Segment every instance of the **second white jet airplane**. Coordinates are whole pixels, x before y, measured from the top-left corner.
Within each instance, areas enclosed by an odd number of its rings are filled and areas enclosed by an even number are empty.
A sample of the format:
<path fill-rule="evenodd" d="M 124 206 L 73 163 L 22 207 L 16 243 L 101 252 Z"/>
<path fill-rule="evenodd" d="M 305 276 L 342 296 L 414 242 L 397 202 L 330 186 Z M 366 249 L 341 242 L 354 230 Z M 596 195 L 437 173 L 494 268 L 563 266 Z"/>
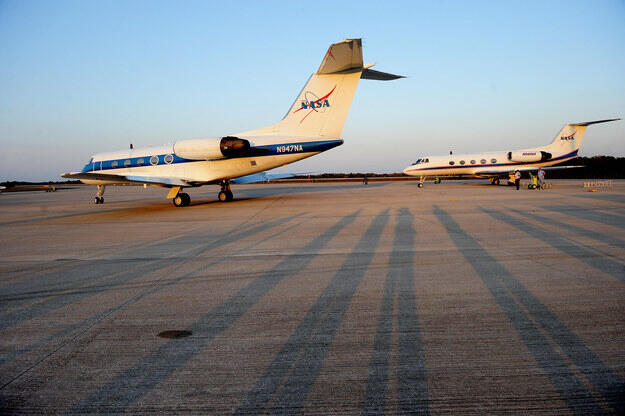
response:
<path fill-rule="evenodd" d="M 343 144 L 341 134 L 359 79 L 392 80 L 402 76 L 371 70 L 372 64 L 363 65 L 361 39 L 347 39 L 330 46 L 319 68 L 310 78 L 282 120 L 276 124 L 263 128 L 214 138 L 182 140 L 167 146 L 94 154 L 81 171 L 63 174 L 64 178 L 80 179 L 83 183 L 99 186 L 94 203 L 102 204 L 105 185 L 133 183 L 171 188 L 167 196 L 177 207 L 189 205 L 191 197 L 181 189 L 209 184 L 221 184 L 218 200 L 225 202 L 234 199 L 229 182 L 238 183 L 257 182 L 276 176 L 263 174 L 264 171 L 291 163 L 317 154 Z"/>
<path fill-rule="evenodd" d="M 510 173 L 518 170 L 522 172 L 533 171 L 543 168 L 543 170 L 568 168 L 571 166 L 552 166 L 577 157 L 586 130 L 589 125 L 619 120 L 620 118 L 570 124 L 566 124 L 552 142 L 547 146 L 511 151 L 502 151 L 442 156 L 428 156 L 419 158 L 402 172 L 406 175 L 420 177 L 419 187 L 423 186 L 424 180 L 429 177 L 439 177 L 444 176 L 451 177 L 488 178 L 493 184 L 498 185 L 501 178 L 508 178 Z"/>

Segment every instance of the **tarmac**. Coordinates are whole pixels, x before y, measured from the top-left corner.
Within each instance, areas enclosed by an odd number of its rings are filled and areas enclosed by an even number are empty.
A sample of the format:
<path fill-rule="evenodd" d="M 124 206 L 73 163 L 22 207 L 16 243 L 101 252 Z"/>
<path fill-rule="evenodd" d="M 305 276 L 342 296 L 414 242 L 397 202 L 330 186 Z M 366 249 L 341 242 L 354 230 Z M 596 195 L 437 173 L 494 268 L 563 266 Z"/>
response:
<path fill-rule="evenodd" d="M 191 207 L 175 208 L 162 188 L 107 187 L 104 205 L 93 205 L 94 186 L 52 192 L 1 193 L 0 197 L 0 414 L 534 414 L 625 414 L 625 181 L 614 181 L 613 189 L 590 193 L 582 181 L 560 180 L 544 191 L 462 182 L 428 183 L 420 190 L 415 182 L 269 184 L 233 186 L 235 202 L 218 203 L 216 185 L 190 190 Z"/>

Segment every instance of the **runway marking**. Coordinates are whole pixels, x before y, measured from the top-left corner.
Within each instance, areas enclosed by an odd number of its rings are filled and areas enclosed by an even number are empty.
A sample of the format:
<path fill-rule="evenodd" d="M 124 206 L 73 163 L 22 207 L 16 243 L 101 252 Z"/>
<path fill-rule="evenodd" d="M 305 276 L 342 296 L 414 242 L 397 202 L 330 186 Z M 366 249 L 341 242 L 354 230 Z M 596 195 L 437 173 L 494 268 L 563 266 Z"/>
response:
<path fill-rule="evenodd" d="M 534 212 L 530 213 L 520 210 L 511 208 L 513 209 L 509 210 L 521 216 L 551 225 L 561 229 L 565 229 L 586 237 L 603 242 L 609 245 L 620 248 L 625 248 L 625 240 L 616 237 L 612 237 L 605 234 L 590 230 L 574 225 L 566 223 L 547 217 L 539 215 Z"/>
<path fill-rule="evenodd" d="M 239 415 L 264 413 L 266 405 L 272 400 L 268 413 L 301 413 L 306 399 L 319 374 L 346 311 L 372 259 L 380 237 L 388 219 L 388 209 L 376 216 L 351 253 L 294 332 L 235 413 Z"/>
<path fill-rule="evenodd" d="M 354 221 L 360 211 L 344 217 L 296 253 L 287 257 L 272 269 L 264 273 L 223 302 L 186 329 L 194 333 L 192 337 L 170 341 L 163 344 L 156 350 L 147 355 L 133 366 L 120 374 L 72 408 L 68 413 L 73 414 L 87 413 L 94 410 L 121 413 L 150 391 L 214 340 L 214 338 L 229 328 L 245 313 L 285 278 L 307 267 L 318 254 L 341 230 Z"/>
<path fill-rule="evenodd" d="M 394 303 L 397 296 L 399 346 L 399 360 L 396 373 L 398 388 L 398 409 L 390 409 L 390 413 L 403 414 L 429 414 L 427 378 L 418 320 L 414 284 L 415 273 L 414 266 L 415 231 L 413 227 L 413 216 L 407 208 L 401 208 L 398 213 L 393 248 L 389 261 L 387 275 L 374 343 L 374 347 L 369 366 L 369 374 L 364 401 L 363 415 L 376 414 L 384 414 L 389 377 L 390 344 L 394 318 Z"/>
<path fill-rule="evenodd" d="M 566 362 L 554 348 L 520 306 L 524 305 L 532 316 L 555 341 L 563 341 L 560 336 L 568 331 L 567 341 L 575 341 L 576 337 L 543 305 L 504 267 L 470 235 L 462 229 L 449 213 L 434 205 L 434 214 L 447 231 L 448 235 L 460 252 L 471 265 L 507 316 L 526 346 L 549 379 L 554 387 L 575 414 L 595 414 L 606 413 L 593 397 L 591 391 L 578 378 Z M 616 410 L 622 408 L 614 399 L 607 398 Z M 623 391 L 623 385 L 613 385 L 615 391 Z M 576 346 L 585 349 L 592 354 L 580 341 Z M 599 361 L 602 369 L 606 367 Z"/>
<path fill-rule="evenodd" d="M 522 231 L 531 236 L 544 242 L 576 259 L 585 263 L 594 268 L 612 276 L 618 280 L 625 282 L 625 265 L 584 248 L 570 240 L 567 240 L 554 233 L 532 225 L 527 222 L 499 211 L 490 210 L 483 208 L 479 208 L 485 213 L 498 220 L 506 223 Z"/>
<path fill-rule="evenodd" d="M 584 207 L 568 204 L 570 205 L 543 206 L 544 209 L 556 212 L 560 214 L 565 214 L 570 216 L 587 220 L 603 224 L 620 228 L 625 228 L 625 221 L 622 217 L 602 212 L 598 212 L 594 209 L 589 209 Z"/>

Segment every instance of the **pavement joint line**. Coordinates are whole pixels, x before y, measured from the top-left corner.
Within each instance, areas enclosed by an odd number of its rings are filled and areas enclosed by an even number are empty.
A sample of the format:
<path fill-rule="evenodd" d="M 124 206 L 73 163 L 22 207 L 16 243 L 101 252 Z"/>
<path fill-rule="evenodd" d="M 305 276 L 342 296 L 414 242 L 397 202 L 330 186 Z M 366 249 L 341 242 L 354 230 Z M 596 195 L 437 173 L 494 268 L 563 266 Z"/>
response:
<path fill-rule="evenodd" d="M 568 215 L 580 219 L 582 219 L 610 226 L 625 229 L 625 225 L 622 218 L 611 214 L 603 213 L 599 213 L 594 209 L 590 208 L 590 209 L 576 205 L 572 205 L 547 205 L 540 207 L 546 210 Z"/>
<path fill-rule="evenodd" d="M 613 238 L 605 235 L 576 225 L 568 224 L 562 222 L 533 212 L 531 214 L 521 210 L 515 209 L 511 209 L 511 211 L 526 218 L 535 220 L 555 227 L 561 229 L 566 229 L 583 236 L 606 243 L 606 244 L 620 248 L 625 248 L 625 240 L 615 237 Z"/>
<path fill-rule="evenodd" d="M 512 284 L 520 288 L 520 284 L 503 265 L 498 262 L 469 234 L 462 229 L 449 213 L 434 204 L 434 214 L 447 231 L 451 239 L 461 253 L 475 270 L 493 296 L 516 330 L 519 336 L 551 382 L 553 386 L 567 404 L 572 412 L 577 414 L 602 413 L 602 409 L 585 386 L 573 373 L 547 339 L 523 310 L 518 302 L 518 295 L 513 297 Z M 481 252 L 481 257 L 490 259 L 489 263 L 477 261 L 475 256 L 467 254 L 464 245 L 473 246 Z M 584 402 L 579 399 L 585 397 Z"/>
<path fill-rule="evenodd" d="M 92 408 L 102 412 L 105 405 L 114 406 L 110 411 L 121 414 L 158 384 L 213 341 L 217 336 L 226 330 L 281 281 L 289 275 L 300 272 L 312 261 L 315 255 L 299 256 L 295 255 L 287 257 L 272 269 L 264 273 L 214 308 L 186 329 L 196 335 L 177 340 L 168 341 L 141 359 L 132 367 L 117 375 L 106 384 L 74 406 L 67 414 L 79 414 L 88 413 Z M 359 210 L 342 218 L 316 238 L 299 250 L 307 253 L 315 249 L 320 250 L 341 230 L 354 221 L 360 211 Z M 273 271 L 290 264 L 292 272 L 277 275 Z M 124 392 L 124 396 L 120 397 L 118 392 Z M 196 336 L 202 333 L 202 337 Z"/>
<path fill-rule="evenodd" d="M 369 365 L 369 377 L 367 382 L 362 415 L 383 414 L 385 410 L 386 394 L 388 390 L 391 338 L 394 320 L 394 311 L 397 312 L 398 332 L 406 335 L 399 335 L 398 343 L 399 353 L 396 375 L 398 386 L 398 408 L 390 410 L 396 413 L 429 414 L 427 380 L 425 366 L 425 361 L 417 315 L 416 300 L 414 293 L 414 249 L 415 241 L 414 218 L 407 207 L 398 210 L 393 247 L 387 266 L 387 274 L 374 342 L 374 346 Z M 400 290 L 406 296 L 397 296 Z M 405 246 L 412 248 L 406 252 Z M 392 268 L 398 264 L 401 268 Z M 395 297 L 399 297 L 395 305 Z"/>
<path fill-rule="evenodd" d="M 550 337 L 554 340 L 570 359 L 589 380 L 594 389 L 600 392 L 605 400 L 610 403 L 613 410 L 620 414 L 625 413 L 625 400 L 614 397 L 613 389 L 622 391 L 625 387 L 624 381 L 601 361 L 553 312 L 537 298 L 517 279 L 506 269 L 500 264 L 501 270 L 499 278 L 515 297 L 525 306 L 544 329 L 548 332 Z M 481 208 L 482 211 L 496 219 L 506 222 L 528 233 L 533 229 L 527 223 L 517 220 L 502 212 Z M 601 370 L 600 377 L 596 373 L 597 369 Z M 467 234 L 467 238 L 473 238 Z"/>
<path fill-rule="evenodd" d="M 43 340 L 38 341 L 12 353 L 0 356 L 0 365 L 15 358 L 20 355 L 40 346 L 87 324 L 93 320 L 99 321 L 101 318 L 97 318 L 102 314 L 97 314 L 87 319 L 82 322 L 82 323 L 71 325 L 69 331 L 64 329 Z M 203 266 L 184 276 L 167 282 L 155 288 L 150 289 L 143 294 L 146 295 L 151 294 L 165 287 L 169 286 L 182 280 L 192 274 L 215 263 L 215 264 L 221 261 L 221 259 Z M 118 310 L 124 306 L 128 306 L 126 301 L 121 304 L 110 308 L 111 313 Z M 292 216 L 279 221 L 281 225 L 294 218 Z M 252 246 L 258 244 L 261 242 L 255 242 Z M 260 231 L 263 231 L 268 228 L 264 228 Z M 272 223 L 264 223 L 268 225 Z"/>
<path fill-rule="evenodd" d="M 0 331 L 22 322 L 83 299 L 85 297 L 94 296 L 100 292 L 90 292 L 75 293 L 67 295 L 55 295 L 41 302 L 26 307 L 18 311 L 5 314 L 0 317 Z M 101 281 L 114 283 L 108 288 L 103 290 L 110 290 L 115 287 L 144 275 L 150 273 L 170 267 L 171 260 L 167 258 L 161 259 L 152 259 L 131 269 L 127 269 L 104 274 L 94 279 Z M 257 229 L 263 231 L 274 224 L 287 222 L 301 214 L 297 215 L 264 223 L 250 229 L 195 247 L 183 249 L 179 253 L 193 253 L 197 255 L 231 243 L 244 236 L 254 233 Z M 79 267 L 73 280 L 86 281 Z M 117 267 L 116 263 L 101 260 L 97 261 L 107 267 Z M 21 281 L 17 286 L 30 285 L 31 281 Z M 91 269 L 92 263 L 84 264 L 87 269 Z M 78 300 L 73 300 L 74 296 Z M 6 291 L 7 287 L 2 289 Z"/>
<path fill-rule="evenodd" d="M 138 294 L 116 306 L 110 308 L 105 311 L 79 323 L 77 323 L 56 333 L 45 339 L 32 344 L 10 354 L 4 356 L 0 356 L 0 365 L 5 363 L 44 344 L 82 327 L 86 327 L 78 333 L 61 344 L 51 352 L 1 386 L 0 391 L 18 379 L 53 355 L 65 346 L 77 339 L 85 333 L 96 324 L 109 316 L 130 305 L 169 286 L 176 284 L 192 275 L 201 269 L 206 268 L 224 261 L 225 259 L 221 258 L 202 266 L 178 278 L 166 282 L 145 292 Z M 287 230 L 282 230 L 265 239 L 256 242 L 241 250 L 247 250 L 285 232 Z"/>
<path fill-rule="evenodd" d="M 582 246 L 574 240 L 562 236 L 553 232 L 548 232 L 521 219 L 513 217 L 501 211 L 491 210 L 481 207 L 480 210 L 495 219 L 505 223 L 537 239 L 586 264 L 625 283 L 625 274 L 623 264 L 601 255 L 598 255 L 592 251 Z"/>
<path fill-rule="evenodd" d="M 355 247 L 331 280 L 294 333 L 300 332 L 300 335 L 290 339 L 285 346 L 290 344 L 297 352 L 297 358 L 290 367 L 286 366 L 284 374 L 278 375 L 272 372 L 271 377 L 284 380 L 282 388 L 275 392 L 269 413 L 279 413 L 283 408 L 299 413 L 303 411 L 304 403 L 320 372 L 349 306 L 361 282 L 376 251 L 369 251 L 365 253 L 365 249 L 370 250 L 369 244 L 376 248 L 381 235 L 389 219 L 389 208 L 376 216 Z M 352 267 L 343 268 L 347 265 L 358 266 L 358 270 Z"/>

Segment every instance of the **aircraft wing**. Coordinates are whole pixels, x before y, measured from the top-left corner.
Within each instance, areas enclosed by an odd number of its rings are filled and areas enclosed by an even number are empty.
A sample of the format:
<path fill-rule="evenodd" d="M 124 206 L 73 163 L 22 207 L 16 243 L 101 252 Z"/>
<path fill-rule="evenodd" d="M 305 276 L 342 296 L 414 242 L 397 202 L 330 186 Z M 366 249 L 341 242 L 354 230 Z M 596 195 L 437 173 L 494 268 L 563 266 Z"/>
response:
<path fill-rule="evenodd" d="M 521 172 L 528 172 L 537 171 L 540 167 L 521 167 L 517 168 L 496 169 L 485 171 L 481 171 L 475 174 L 475 176 L 493 177 L 494 176 L 507 176 L 510 172 L 514 172 L 518 169 Z M 543 170 L 570 169 L 571 168 L 581 168 L 586 167 L 581 165 L 573 166 L 566 165 L 564 166 L 556 166 L 542 167 Z"/>
<path fill-rule="evenodd" d="M 167 187 L 180 186 L 192 186 L 192 184 L 180 178 L 166 177 L 141 176 L 135 175 L 121 175 L 86 172 L 73 172 L 60 175 L 65 178 L 84 180 L 99 180 L 120 183 L 134 183 L 156 185 Z"/>
<path fill-rule="evenodd" d="M 258 182 L 264 182 L 264 181 L 280 179 L 291 177 L 298 175 L 297 173 L 276 173 L 270 174 L 263 172 L 258 173 L 244 176 L 230 180 L 230 182 L 237 184 L 253 183 Z"/>

